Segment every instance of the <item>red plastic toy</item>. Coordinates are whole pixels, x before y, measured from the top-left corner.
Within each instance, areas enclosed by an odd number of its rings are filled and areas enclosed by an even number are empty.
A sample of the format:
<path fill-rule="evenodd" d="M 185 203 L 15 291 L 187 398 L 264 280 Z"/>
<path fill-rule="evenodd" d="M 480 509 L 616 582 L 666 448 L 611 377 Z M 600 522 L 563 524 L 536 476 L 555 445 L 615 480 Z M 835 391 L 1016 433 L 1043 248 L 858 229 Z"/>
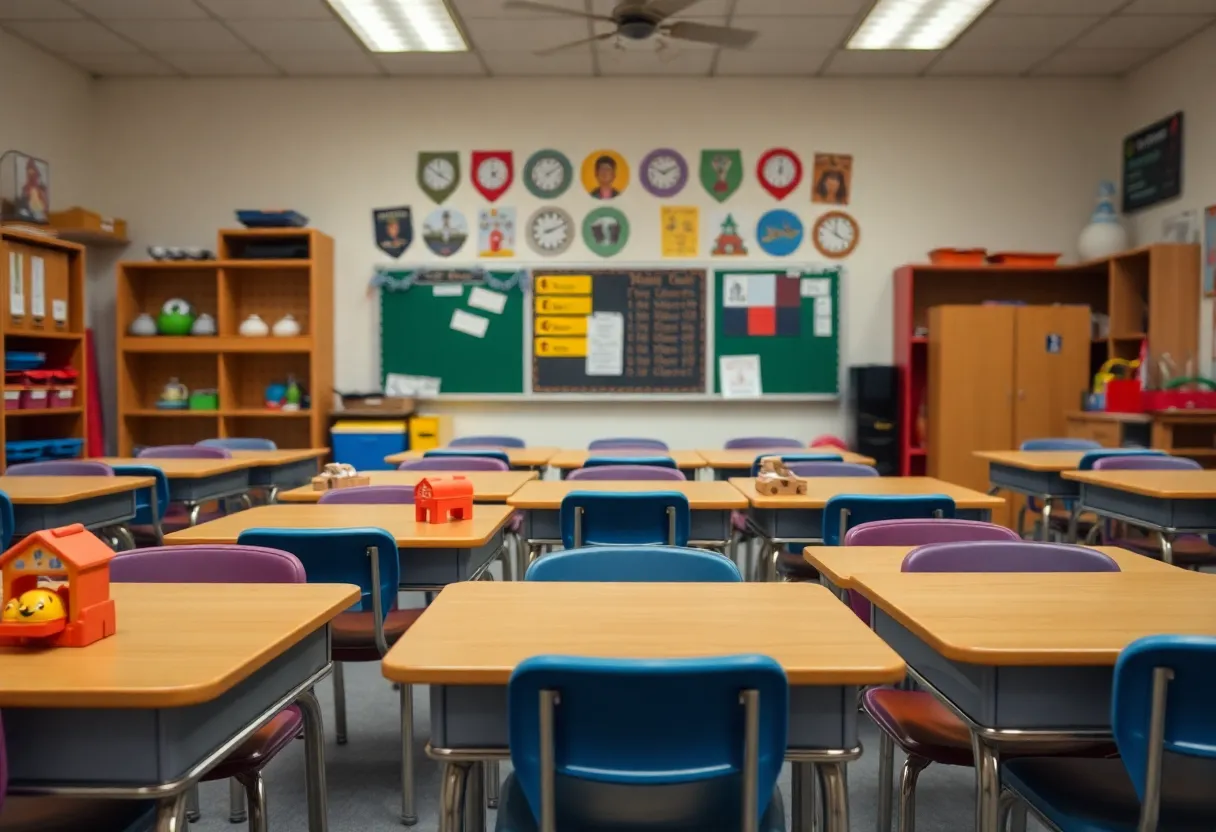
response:
<path fill-rule="evenodd" d="M 80 524 L 73 525 L 32 533 L 0 555 L 0 572 L 3 578 L 3 614 L 0 623 L 0 645 L 28 645 L 62 647 L 84 647 L 116 632 L 115 604 L 111 598 L 109 564 L 115 553 L 104 543 Z M 39 584 L 40 576 L 64 583 L 54 588 Z"/>
<path fill-rule="evenodd" d="M 467 520 L 472 518 L 473 506 L 473 484 L 463 477 L 457 476 L 450 478 L 424 478 L 415 485 L 416 522 L 442 523 L 454 520 Z"/>

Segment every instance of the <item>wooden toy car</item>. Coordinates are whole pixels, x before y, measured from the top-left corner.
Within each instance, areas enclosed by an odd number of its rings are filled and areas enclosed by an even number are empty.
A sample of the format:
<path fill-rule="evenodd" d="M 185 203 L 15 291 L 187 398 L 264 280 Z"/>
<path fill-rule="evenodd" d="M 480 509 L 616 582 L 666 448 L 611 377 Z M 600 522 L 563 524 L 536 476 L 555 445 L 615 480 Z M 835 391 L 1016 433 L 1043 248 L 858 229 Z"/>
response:
<path fill-rule="evenodd" d="M 416 522 L 442 523 L 452 520 L 467 520 L 472 518 L 473 506 L 473 484 L 463 477 L 456 476 L 449 478 L 430 477 L 420 480 L 415 487 Z"/>
<path fill-rule="evenodd" d="M 806 480 L 794 474 L 778 455 L 761 458 L 760 466 L 756 479 L 756 489 L 759 494 L 767 496 L 773 496 L 781 494 L 807 494 Z"/>
<path fill-rule="evenodd" d="M 359 475 L 354 467 L 348 464 L 340 463 L 330 463 L 325 465 L 323 472 L 312 479 L 313 490 L 325 490 L 370 485 L 370 477 L 363 475 Z"/>

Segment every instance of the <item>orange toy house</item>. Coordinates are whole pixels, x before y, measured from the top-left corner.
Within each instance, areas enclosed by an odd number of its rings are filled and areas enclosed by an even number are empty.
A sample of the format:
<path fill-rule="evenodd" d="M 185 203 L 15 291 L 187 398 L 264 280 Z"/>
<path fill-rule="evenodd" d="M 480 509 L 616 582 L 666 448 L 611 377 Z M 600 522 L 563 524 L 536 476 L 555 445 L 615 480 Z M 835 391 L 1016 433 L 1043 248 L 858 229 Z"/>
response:
<path fill-rule="evenodd" d="M 110 561 L 115 552 L 80 524 L 73 525 L 32 533 L 0 555 L 0 571 L 3 581 L 3 595 L 0 602 L 5 612 L 0 625 L 0 645 L 22 645 L 36 641 L 39 646 L 84 647 L 116 632 L 115 603 L 110 597 Z M 64 609 L 57 617 L 42 612 L 44 603 L 38 604 L 39 614 L 35 616 L 22 598 L 41 595 L 48 610 Z M 37 580 L 41 577 L 65 583 L 53 589 Z"/>
<path fill-rule="evenodd" d="M 444 478 L 425 478 L 419 481 L 415 487 L 416 522 L 443 523 L 452 520 L 467 520 L 472 518 L 473 504 L 473 483 L 462 477 L 456 476 L 450 479 Z"/>

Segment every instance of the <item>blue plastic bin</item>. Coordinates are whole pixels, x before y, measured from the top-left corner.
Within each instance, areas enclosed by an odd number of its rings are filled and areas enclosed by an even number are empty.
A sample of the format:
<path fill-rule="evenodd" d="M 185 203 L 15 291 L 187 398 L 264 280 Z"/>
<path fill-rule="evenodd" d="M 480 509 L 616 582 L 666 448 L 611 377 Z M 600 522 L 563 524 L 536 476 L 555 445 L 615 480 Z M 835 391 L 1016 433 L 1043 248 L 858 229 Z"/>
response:
<path fill-rule="evenodd" d="M 84 440 L 79 438 L 69 439 L 52 440 L 47 443 L 49 446 L 46 453 L 49 457 L 57 459 L 66 459 L 80 457 L 84 444 Z"/>
<path fill-rule="evenodd" d="M 338 421 L 331 429 L 331 444 L 335 461 L 352 465 L 359 471 L 392 470 L 395 466 L 384 462 L 386 456 L 407 450 L 407 421 Z"/>
<path fill-rule="evenodd" d="M 6 462 L 10 464 L 20 462 L 26 462 L 39 460 L 45 456 L 52 442 L 47 440 L 21 440 L 19 441 L 6 441 L 5 446 Z"/>

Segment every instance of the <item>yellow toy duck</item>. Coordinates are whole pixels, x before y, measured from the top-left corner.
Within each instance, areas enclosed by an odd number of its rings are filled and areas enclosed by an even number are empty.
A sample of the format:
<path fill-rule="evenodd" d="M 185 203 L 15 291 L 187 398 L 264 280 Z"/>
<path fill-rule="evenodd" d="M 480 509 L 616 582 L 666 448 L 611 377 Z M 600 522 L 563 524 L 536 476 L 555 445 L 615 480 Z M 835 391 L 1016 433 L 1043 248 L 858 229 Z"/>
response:
<path fill-rule="evenodd" d="M 25 592 L 18 598 L 13 598 L 6 604 L 0 617 L 3 622 L 26 623 L 39 623 L 66 618 L 66 611 L 59 593 L 44 589 L 34 589 Z"/>

